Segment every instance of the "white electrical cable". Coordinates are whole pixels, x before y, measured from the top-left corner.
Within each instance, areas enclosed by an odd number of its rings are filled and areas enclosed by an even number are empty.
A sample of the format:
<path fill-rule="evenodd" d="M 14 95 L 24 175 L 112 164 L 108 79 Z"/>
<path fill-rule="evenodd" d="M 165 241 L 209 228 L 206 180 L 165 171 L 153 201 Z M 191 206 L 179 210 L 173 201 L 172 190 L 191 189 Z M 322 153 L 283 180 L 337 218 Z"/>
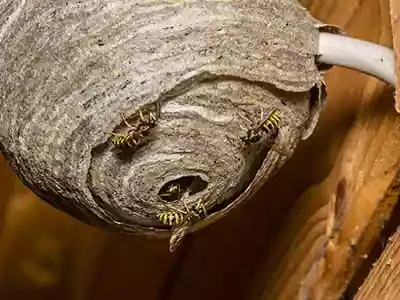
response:
<path fill-rule="evenodd" d="M 375 77 L 395 86 L 395 62 L 393 50 L 386 47 L 361 40 L 336 34 L 326 33 L 320 33 L 319 44 L 319 56 L 318 61 L 322 63 L 340 66 L 360 71 Z"/>

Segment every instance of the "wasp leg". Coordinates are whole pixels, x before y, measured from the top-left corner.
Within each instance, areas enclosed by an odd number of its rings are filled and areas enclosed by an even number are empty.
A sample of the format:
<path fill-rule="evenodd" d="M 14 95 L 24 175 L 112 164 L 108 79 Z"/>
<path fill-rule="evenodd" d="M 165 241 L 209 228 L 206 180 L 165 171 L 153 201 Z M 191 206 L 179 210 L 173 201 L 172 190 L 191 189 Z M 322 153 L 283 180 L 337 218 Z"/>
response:
<path fill-rule="evenodd" d="M 205 217 L 207 217 L 207 211 L 203 203 L 199 203 L 198 202 L 199 208 L 200 206 L 203 211 Z"/>
<path fill-rule="evenodd" d="M 253 126 L 254 126 L 254 124 L 251 120 L 246 117 L 241 115 L 242 114 L 238 114 L 238 116 Z M 241 127 L 243 128 L 242 125 Z M 239 125 L 240 127 L 240 124 Z"/>
<path fill-rule="evenodd" d="M 142 111 L 140 107 L 138 110 L 139 112 L 140 120 L 142 123 L 146 123 L 146 120 L 145 119 Z"/>
<path fill-rule="evenodd" d="M 136 128 L 129 123 L 127 121 L 124 115 L 124 114 L 121 113 L 121 117 L 124 124 L 129 128 L 130 128 L 131 131 L 133 129 Z"/>
<path fill-rule="evenodd" d="M 150 124 L 154 124 L 155 123 L 157 119 L 155 115 L 151 112 L 149 112 L 149 119 L 148 123 Z"/>
<path fill-rule="evenodd" d="M 190 214 L 190 210 L 186 203 L 182 200 L 183 204 L 188 215 Z"/>
<path fill-rule="evenodd" d="M 126 140 L 126 145 L 127 143 L 128 147 L 133 148 L 133 145 L 132 145 L 130 140 Z"/>
<path fill-rule="evenodd" d="M 193 213 L 196 218 L 201 219 L 207 216 L 207 213 L 205 207 L 202 202 L 202 200 L 199 200 L 196 204 L 192 209 Z"/>
<path fill-rule="evenodd" d="M 175 212 L 179 212 L 183 214 L 187 214 L 188 213 L 175 207 L 169 204 L 165 203 L 164 205 L 171 209 L 172 210 L 177 211 Z"/>
<path fill-rule="evenodd" d="M 189 212 L 189 209 L 187 205 L 184 200 L 186 198 L 189 196 L 189 191 L 186 191 L 183 196 L 179 198 L 182 202 L 187 212 Z"/>
<path fill-rule="evenodd" d="M 137 142 L 135 138 L 127 138 L 126 142 L 129 147 L 132 148 L 136 147 L 138 144 L 138 140 Z"/>

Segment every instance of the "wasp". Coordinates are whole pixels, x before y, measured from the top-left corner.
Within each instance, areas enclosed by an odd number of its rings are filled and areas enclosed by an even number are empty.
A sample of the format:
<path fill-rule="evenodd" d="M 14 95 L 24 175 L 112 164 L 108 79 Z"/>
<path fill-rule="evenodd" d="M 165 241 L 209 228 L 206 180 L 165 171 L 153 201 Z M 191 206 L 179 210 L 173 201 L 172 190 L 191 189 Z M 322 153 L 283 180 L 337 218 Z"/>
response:
<path fill-rule="evenodd" d="M 160 114 L 160 109 L 159 104 L 160 103 L 156 102 L 157 111 L 156 115 L 152 113 L 154 112 L 148 111 L 148 118 L 146 119 L 143 114 L 142 109 L 139 108 L 139 123 L 136 127 L 137 130 L 142 131 L 146 131 L 155 126 L 158 118 L 159 118 Z M 133 127 L 125 120 L 124 123 L 129 127 Z"/>
<path fill-rule="evenodd" d="M 182 194 L 185 190 L 181 188 L 179 184 L 170 184 L 167 188 L 165 192 L 161 194 L 158 194 L 164 199 L 169 199 L 166 201 L 176 200 L 180 199 Z"/>
<path fill-rule="evenodd" d="M 123 115 L 122 116 L 123 123 L 127 126 L 128 129 L 126 133 L 108 133 L 113 136 L 112 143 L 116 146 L 120 147 L 124 147 L 135 148 L 141 145 L 146 137 L 150 134 L 152 129 L 156 126 L 160 113 L 159 103 L 157 101 L 157 112 L 155 115 L 152 111 L 147 111 L 147 119 L 143 113 L 142 108 L 139 108 L 139 123 L 135 126 L 131 124 L 127 121 Z"/>
<path fill-rule="evenodd" d="M 200 200 L 195 204 L 189 207 L 186 204 L 182 198 L 183 205 L 184 203 L 185 210 L 181 210 L 174 207 L 167 205 L 172 210 L 157 214 L 157 219 L 166 225 L 172 226 L 172 233 L 169 244 L 169 251 L 173 253 L 180 244 L 181 244 L 184 237 L 187 233 L 193 221 L 203 219 L 207 217 L 207 210 L 203 204 L 203 200 Z M 185 196 L 187 196 L 189 192 L 185 192 Z"/>
<path fill-rule="evenodd" d="M 171 226 L 181 226 L 191 222 L 194 219 L 201 219 L 207 217 L 207 212 L 204 205 L 200 201 L 195 204 L 189 207 L 188 207 L 184 201 L 185 211 L 176 208 L 171 206 L 170 205 L 171 211 L 161 213 L 157 215 L 158 218 L 163 224 Z"/>
<path fill-rule="evenodd" d="M 168 201 L 178 200 L 182 201 L 186 211 L 179 210 L 171 206 L 168 206 L 173 210 L 168 212 L 162 213 L 158 215 L 158 219 L 164 223 L 162 224 L 175 225 L 181 225 L 188 221 L 194 217 L 199 219 L 205 217 L 207 213 L 205 208 L 201 201 L 194 205 L 188 207 L 185 202 L 182 198 L 182 196 L 188 196 L 188 190 L 181 188 L 181 185 L 177 183 L 170 183 L 164 193 L 159 194 L 159 196 Z"/>
<path fill-rule="evenodd" d="M 248 130 L 246 136 L 239 137 L 244 143 L 245 145 L 249 145 L 257 142 L 261 139 L 263 132 L 264 132 L 274 138 L 278 135 L 279 131 L 279 124 L 281 120 L 280 115 L 279 117 L 278 109 L 274 109 L 268 116 L 260 121 L 255 127 Z M 263 111 L 261 111 L 262 118 L 264 114 Z"/>
<path fill-rule="evenodd" d="M 158 214 L 158 218 L 163 224 L 171 226 L 176 225 L 182 225 L 185 221 L 185 219 L 186 213 L 182 211 L 178 210 L 179 211 L 170 211 Z"/>
<path fill-rule="evenodd" d="M 199 220 L 203 219 L 207 216 L 207 212 L 204 206 L 199 201 L 197 204 L 191 207 L 189 211 L 184 215 L 184 219 L 180 219 L 180 224 L 173 226 L 172 233 L 169 243 L 169 251 L 174 252 L 182 243 L 183 239 L 187 234 L 190 227 L 195 220 Z"/>
<path fill-rule="evenodd" d="M 143 143 L 145 137 L 149 135 L 149 131 L 141 131 L 131 130 L 126 133 L 110 133 L 115 137 L 112 139 L 112 143 L 116 146 L 120 147 L 124 147 L 135 148 Z"/>

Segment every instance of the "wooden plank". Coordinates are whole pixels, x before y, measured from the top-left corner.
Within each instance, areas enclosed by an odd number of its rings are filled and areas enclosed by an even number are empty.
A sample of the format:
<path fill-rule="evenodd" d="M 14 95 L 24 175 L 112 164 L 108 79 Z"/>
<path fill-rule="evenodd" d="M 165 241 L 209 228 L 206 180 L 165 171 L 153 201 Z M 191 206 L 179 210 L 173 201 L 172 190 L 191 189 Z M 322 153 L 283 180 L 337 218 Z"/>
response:
<path fill-rule="evenodd" d="M 106 299 L 124 299 L 133 293 L 140 299 L 157 299 L 161 287 L 164 283 L 173 266 L 175 257 L 168 252 L 167 241 L 151 240 L 130 236 L 121 236 L 115 233 L 109 233 L 82 223 L 67 215 L 55 209 L 35 196 L 18 181 L 12 173 L 8 173 L 6 179 L 15 182 L 14 192 L 9 199 L 4 218 L 4 229 L 0 242 L 0 299 L 38 299 L 42 300 L 51 299 L 69 300 Z"/>
<path fill-rule="evenodd" d="M 400 111 L 400 76 L 397 74 L 400 74 L 400 2 L 396 0 L 390 0 L 390 6 L 391 20 L 393 36 L 393 43 L 395 51 L 396 63 L 397 84 L 395 85 L 397 86 L 395 98 L 396 100 L 396 109 L 399 113 Z"/>
<path fill-rule="evenodd" d="M 102 249 L 102 242 L 105 236 L 100 231 L 83 224 L 61 212 L 56 210 L 35 196 L 12 177 L 17 183 L 17 187 L 9 202 L 5 216 L 5 224 L 3 234 L 0 243 L 0 299 L 7 299 L 66 299 L 84 299 L 76 293 L 86 293 L 85 288 L 92 278 L 91 274 L 97 260 L 98 251 Z M 85 260 L 80 262 L 78 256 Z"/>
<path fill-rule="evenodd" d="M 360 288 L 355 297 L 356 300 L 367 299 L 381 299 L 383 300 L 398 299 L 400 294 L 400 270 L 399 266 L 400 254 L 400 227 L 397 227 L 397 231 L 389 239 L 384 251 L 374 265 L 368 276 Z M 400 74 L 400 18 L 400 2 L 391 0 L 390 3 L 390 9 L 393 38 L 393 44 L 397 61 L 396 66 L 396 74 Z M 400 113 L 400 96 L 399 92 L 400 84 L 400 77 L 397 75 L 396 110 Z M 398 218 L 400 214 L 398 213 L 392 216 L 391 221 L 397 225 L 399 225 Z M 397 190 L 392 190 L 392 197 L 398 197 L 398 192 L 399 186 L 397 186 Z"/>
<path fill-rule="evenodd" d="M 370 249 L 385 221 L 389 216 L 397 198 L 387 192 L 392 186 L 396 186 L 400 153 L 399 117 L 393 109 L 391 90 L 383 83 L 352 71 L 335 68 L 326 77 L 328 89 L 328 103 L 317 131 L 309 141 L 310 149 L 320 149 L 320 153 L 311 150 L 303 156 L 304 163 L 291 171 L 323 175 L 302 194 L 276 239 L 269 242 L 275 246 L 266 250 L 265 261 L 257 278 L 252 298 L 273 299 L 339 299 L 358 266 Z M 313 15 L 325 22 L 341 25 L 351 36 L 391 46 L 391 36 L 388 0 L 349 1 L 345 0 L 335 1 L 306 1 Z"/>
<path fill-rule="evenodd" d="M 88 297 L 83 299 L 164 299 L 162 295 L 164 291 L 164 284 L 169 282 L 169 276 L 173 274 L 176 261 L 179 253 L 169 253 L 168 248 L 168 242 L 156 239 L 149 239 L 131 236 L 124 236 L 113 233 L 108 236 L 106 243 L 98 262 Z"/>
<path fill-rule="evenodd" d="M 356 295 L 354 299 L 357 300 L 369 299 L 394 300 L 399 299 L 400 291 L 400 228 L 398 228 L 394 235 L 389 240 L 389 242 L 385 250 L 377 261 Z"/>

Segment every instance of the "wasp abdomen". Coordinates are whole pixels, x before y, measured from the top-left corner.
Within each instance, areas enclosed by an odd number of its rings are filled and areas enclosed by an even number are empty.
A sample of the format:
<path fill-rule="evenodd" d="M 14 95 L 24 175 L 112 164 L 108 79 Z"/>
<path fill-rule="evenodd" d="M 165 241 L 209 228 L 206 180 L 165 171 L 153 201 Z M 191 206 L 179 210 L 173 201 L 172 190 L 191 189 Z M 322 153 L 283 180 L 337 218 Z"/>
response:
<path fill-rule="evenodd" d="M 159 220 L 163 223 L 163 224 L 172 226 L 173 225 L 180 225 L 184 223 L 185 217 L 183 213 L 177 212 L 164 212 L 166 213 L 161 213 L 157 215 Z"/>
<path fill-rule="evenodd" d="M 126 120 L 124 116 L 122 116 L 122 120 L 128 129 L 127 133 L 110 133 L 115 136 L 112 140 L 112 142 L 115 146 L 122 147 L 136 148 L 144 143 L 144 139 L 149 136 L 152 130 L 156 126 L 159 116 L 160 112 L 159 103 L 157 103 L 156 106 L 157 111 L 155 116 L 149 109 L 144 114 L 141 107 L 139 110 L 139 119 L 136 125 L 132 125 Z"/>
<path fill-rule="evenodd" d="M 267 118 L 264 123 L 263 122 L 262 129 L 267 133 L 272 133 L 270 132 L 277 134 L 279 129 L 279 124 L 281 120 L 279 114 L 278 116 L 277 110 L 274 110 Z"/>
<path fill-rule="evenodd" d="M 275 109 L 264 119 L 259 122 L 257 126 L 248 130 L 246 136 L 240 138 L 244 143 L 245 145 L 249 145 L 256 142 L 260 141 L 262 136 L 262 132 L 265 132 L 267 134 L 273 134 L 273 138 L 274 136 L 275 138 L 279 131 L 279 124 L 281 120 L 281 119 L 278 113 L 278 109 Z"/>

